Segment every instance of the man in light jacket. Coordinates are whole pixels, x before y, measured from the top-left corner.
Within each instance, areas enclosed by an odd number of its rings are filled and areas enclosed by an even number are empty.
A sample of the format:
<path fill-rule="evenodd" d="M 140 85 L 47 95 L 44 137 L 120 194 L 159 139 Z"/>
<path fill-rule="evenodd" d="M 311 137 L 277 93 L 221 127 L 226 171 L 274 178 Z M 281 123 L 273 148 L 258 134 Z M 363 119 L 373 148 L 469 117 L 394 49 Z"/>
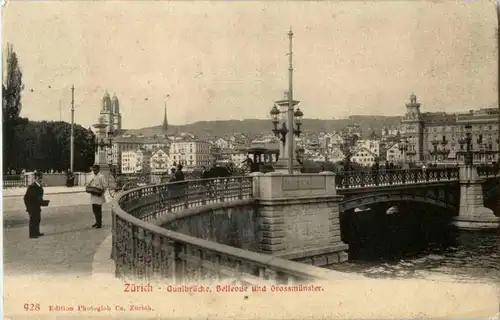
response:
<path fill-rule="evenodd" d="M 100 173 L 100 166 L 95 164 L 92 168 L 94 175 L 88 186 L 96 187 L 103 190 L 102 195 L 100 196 L 93 194 L 90 195 L 90 199 L 92 206 L 92 210 L 94 214 L 96 222 L 92 227 L 98 229 L 102 228 L 102 206 L 105 202 L 105 193 L 107 186 L 106 180 L 103 174 Z"/>

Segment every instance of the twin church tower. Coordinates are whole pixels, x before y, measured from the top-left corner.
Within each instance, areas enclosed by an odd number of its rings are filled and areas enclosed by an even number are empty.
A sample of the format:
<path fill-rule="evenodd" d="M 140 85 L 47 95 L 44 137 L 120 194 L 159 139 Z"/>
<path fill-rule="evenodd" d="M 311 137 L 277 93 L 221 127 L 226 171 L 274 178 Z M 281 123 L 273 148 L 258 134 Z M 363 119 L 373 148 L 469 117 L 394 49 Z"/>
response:
<path fill-rule="evenodd" d="M 122 117 L 120 111 L 119 101 L 115 93 L 111 99 L 110 94 L 106 91 L 102 99 L 102 105 L 100 113 L 100 117 L 104 120 L 104 122 L 107 126 L 107 132 L 113 131 L 117 131 L 122 129 Z"/>
<path fill-rule="evenodd" d="M 122 129 L 122 116 L 120 112 L 120 105 L 119 100 L 115 93 L 111 98 L 107 90 L 102 99 L 102 104 L 100 113 L 100 117 L 104 120 L 103 122 L 107 125 L 106 132 L 114 131 L 112 132 L 118 131 Z M 165 104 L 165 110 L 164 117 L 162 125 L 162 129 L 165 133 L 168 129 L 167 112 L 166 105 Z"/>

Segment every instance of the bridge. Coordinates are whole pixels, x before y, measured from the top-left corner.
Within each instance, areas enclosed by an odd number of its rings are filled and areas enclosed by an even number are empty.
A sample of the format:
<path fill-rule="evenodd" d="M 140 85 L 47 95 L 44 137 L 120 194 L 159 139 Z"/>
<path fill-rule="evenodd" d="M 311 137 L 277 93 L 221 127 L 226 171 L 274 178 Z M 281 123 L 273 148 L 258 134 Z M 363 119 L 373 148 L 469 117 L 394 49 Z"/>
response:
<path fill-rule="evenodd" d="M 329 172 L 290 175 L 275 173 L 254 173 L 250 176 L 219 179 L 197 180 L 141 187 L 121 193 L 115 197 L 112 214 L 112 256 L 118 277 L 171 278 L 184 282 L 230 278 L 246 284 L 269 282 L 294 283 L 316 279 L 329 279 L 339 277 L 336 273 L 320 268 L 346 260 L 348 247 L 341 239 L 339 213 L 363 205 L 404 201 L 422 202 L 455 211 L 455 225 L 463 229 L 498 228 L 498 218 L 484 204 L 484 199 L 497 193 L 498 175 L 495 168 L 464 167 L 394 170 L 375 172 L 347 172 L 339 176 Z"/>
<path fill-rule="evenodd" d="M 474 216 L 481 215 L 494 217 L 491 212 L 496 204 L 498 190 L 498 170 L 493 166 L 463 167 L 439 168 L 392 170 L 388 170 L 381 172 L 350 172 L 337 176 L 336 187 L 338 193 L 344 196 L 341 206 L 341 211 L 346 211 L 361 207 L 365 207 L 375 204 L 386 204 L 387 208 L 401 202 L 413 202 L 431 205 L 456 213 L 462 210 L 462 214 L 457 217 L 457 224 L 466 229 L 467 220 L 463 216 Z M 476 225 L 471 223 L 470 228 L 474 229 L 488 223 L 489 219 L 487 218 Z M 495 217 L 491 222 L 495 224 Z"/>

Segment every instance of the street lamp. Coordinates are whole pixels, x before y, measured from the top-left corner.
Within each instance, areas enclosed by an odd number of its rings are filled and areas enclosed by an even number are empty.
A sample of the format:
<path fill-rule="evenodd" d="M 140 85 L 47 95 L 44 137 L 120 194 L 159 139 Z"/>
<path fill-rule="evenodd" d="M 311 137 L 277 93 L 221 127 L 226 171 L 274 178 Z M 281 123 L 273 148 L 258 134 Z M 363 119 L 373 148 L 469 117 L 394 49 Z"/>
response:
<path fill-rule="evenodd" d="M 111 148 L 113 140 L 112 139 L 114 132 L 112 131 L 110 131 L 106 133 L 106 138 L 101 137 L 100 141 L 98 137 L 95 138 L 96 142 L 95 146 L 101 149 L 99 150 L 108 150 L 104 148 Z"/>
<path fill-rule="evenodd" d="M 272 132 L 281 140 L 280 149 L 280 155 L 278 161 L 273 165 L 276 172 L 288 172 L 288 174 L 293 174 L 295 169 L 299 168 L 296 158 L 294 148 L 295 141 L 294 136 L 300 137 L 302 121 L 303 114 L 300 108 L 295 109 L 296 105 L 300 102 L 293 99 L 293 51 L 292 43 L 293 33 L 291 29 L 288 34 L 289 38 L 289 53 L 287 54 L 289 57 L 289 77 L 288 90 L 285 94 L 285 99 L 275 102 L 270 111 L 270 114 L 272 118 L 273 127 Z"/>
<path fill-rule="evenodd" d="M 404 140 L 399 143 L 398 147 L 403 156 L 403 165 L 406 166 L 406 153 L 408 150 L 408 145 L 409 143 L 407 138 L 404 139 Z"/>
<path fill-rule="evenodd" d="M 271 109 L 270 114 L 272 118 L 273 127 L 272 131 L 284 144 L 286 141 L 287 135 L 289 131 L 287 125 L 287 121 L 283 121 L 279 127 L 278 126 L 280 122 L 279 117 L 280 113 L 281 113 L 275 104 Z M 288 112 L 292 112 L 295 124 L 296 124 L 296 128 L 293 128 L 293 134 L 299 137 L 302 132 L 301 129 L 303 113 L 298 107 L 297 110 L 288 110 Z"/>
<path fill-rule="evenodd" d="M 296 123 L 297 128 L 295 131 L 295 133 L 299 138 L 302 131 L 301 132 L 302 119 L 304 114 L 303 113 L 300 109 L 300 107 L 298 107 L 296 111 L 294 113 L 295 125 Z"/>

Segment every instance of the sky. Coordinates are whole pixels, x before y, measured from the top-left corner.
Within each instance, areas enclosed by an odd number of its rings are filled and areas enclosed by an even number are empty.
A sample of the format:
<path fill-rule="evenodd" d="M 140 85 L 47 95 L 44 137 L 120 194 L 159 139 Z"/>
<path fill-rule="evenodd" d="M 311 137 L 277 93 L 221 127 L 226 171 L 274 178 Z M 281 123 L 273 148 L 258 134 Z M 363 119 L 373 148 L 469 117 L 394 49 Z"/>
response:
<path fill-rule="evenodd" d="M 170 95 L 167 102 L 169 123 L 176 125 L 206 120 L 223 120 L 253 118 L 269 119 L 269 111 L 274 101 L 282 99 L 288 87 L 288 30 L 293 28 L 294 98 L 298 100 L 306 118 L 332 119 L 361 114 L 384 115 L 402 115 L 409 95 L 414 91 L 422 105 L 422 111 L 440 111 L 453 112 L 497 105 L 497 80 L 496 17 L 494 1 L 403 1 L 364 2 L 350 1 L 323 2 L 275 1 L 270 2 L 152 1 L 10 1 L 2 8 L 2 44 L 12 43 L 21 64 L 25 86 L 22 98 L 22 115 L 34 120 L 70 120 L 71 84 L 75 86 L 75 122 L 87 127 L 97 122 L 104 92 L 116 93 L 120 101 L 124 128 L 138 128 L 162 124 L 166 96 Z"/>

